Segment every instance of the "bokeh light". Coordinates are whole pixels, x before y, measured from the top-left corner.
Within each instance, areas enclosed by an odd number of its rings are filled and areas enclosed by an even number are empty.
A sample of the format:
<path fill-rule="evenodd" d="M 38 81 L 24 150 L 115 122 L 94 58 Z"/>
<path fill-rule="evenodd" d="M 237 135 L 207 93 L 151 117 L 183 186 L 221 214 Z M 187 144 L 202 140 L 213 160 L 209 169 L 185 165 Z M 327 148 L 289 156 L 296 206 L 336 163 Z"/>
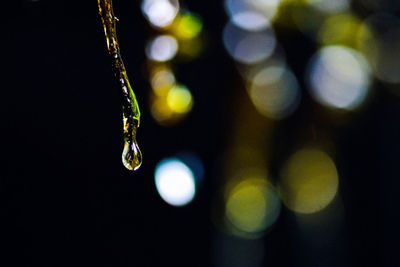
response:
<path fill-rule="evenodd" d="M 151 41 L 150 41 L 146 48 L 146 53 L 149 58 L 155 61 L 162 62 L 164 62 L 172 59 L 176 54 L 178 49 L 178 45 L 177 41 L 173 36 L 167 35 L 161 35 L 156 37 Z"/>
<path fill-rule="evenodd" d="M 317 212 L 325 208 L 334 198 L 337 193 L 339 184 L 338 175 L 335 164 L 329 155 L 321 150 L 312 148 L 306 148 L 298 151 L 291 156 L 287 162 L 282 172 L 282 176 L 279 182 L 279 190 L 282 200 L 287 208 L 295 212 L 308 214 Z"/>
<path fill-rule="evenodd" d="M 228 190 L 226 194 L 225 213 L 226 219 L 234 228 L 233 232 L 237 234 L 238 230 L 240 235 L 253 237 L 261 234 L 277 220 L 280 212 L 280 200 L 275 190 L 272 185 L 262 178 L 249 178 L 244 180 L 232 187 L 228 187 Z"/>
<path fill-rule="evenodd" d="M 259 62 L 268 58 L 272 54 L 274 50 L 276 45 L 276 41 L 274 33 L 271 28 L 267 28 L 262 31 L 252 32 L 246 31 L 237 27 L 231 21 L 224 27 L 223 37 L 223 41 L 226 49 L 231 56 L 236 60 L 241 63 L 248 64 L 253 64 Z"/>
<path fill-rule="evenodd" d="M 180 160 L 176 158 L 168 158 L 159 162 L 156 167 L 155 172 L 155 182 L 156 188 L 159 194 L 164 201 L 171 205 L 176 206 L 182 206 L 187 204 L 192 201 L 194 197 L 196 192 L 195 183 L 195 178 L 190 168 Z"/>
<path fill-rule="evenodd" d="M 152 25 L 159 28 L 165 28 L 171 24 L 178 13 L 179 9 L 179 0 L 144 0 L 142 3 L 142 10 L 145 16 Z"/>
<path fill-rule="evenodd" d="M 169 126 L 175 124 L 175 122 L 174 115 L 172 111 L 169 107 L 167 103 L 165 95 L 160 97 L 152 97 L 151 100 L 151 114 L 152 116 L 156 121 L 157 122 L 162 125 Z"/>
<path fill-rule="evenodd" d="M 225 4 L 226 10 L 232 21 L 235 25 L 243 29 L 248 30 L 261 30 L 267 28 L 269 25 L 269 21 L 275 16 L 280 0 L 225 0 Z"/>
<path fill-rule="evenodd" d="M 270 23 L 268 19 L 258 13 L 247 11 L 249 12 L 244 12 L 236 14 L 232 17 L 232 22 L 236 25 L 246 30 L 253 31 L 263 30 L 264 29 L 268 27 Z"/>
<path fill-rule="evenodd" d="M 318 38 L 320 43 L 324 45 L 342 45 L 350 47 L 356 49 L 360 47 L 360 44 L 364 41 L 363 38 L 364 31 L 369 29 L 364 27 L 364 25 L 360 19 L 356 16 L 350 13 L 343 13 L 331 16 L 325 20 L 320 29 L 318 33 Z"/>
<path fill-rule="evenodd" d="M 191 110 L 193 103 L 192 95 L 191 94 L 189 90 L 185 86 L 181 85 L 177 85 L 173 87 L 172 87 L 167 96 L 167 103 L 169 107 L 172 111 L 177 113 L 180 114 L 186 113 Z"/>
<path fill-rule="evenodd" d="M 176 37 L 180 39 L 191 39 L 199 35 L 202 30 L 203 26 L 201 18 L 197 15 L 193 13 L 187 12 L 177 17 L 173 25 L 171 30 Z"/>
<path fill-rule="evenodd" d="M 156 95 L 161 96 L 166 95 L 171 88 L 175 85 L 176 81 L 175 76 L 171 69 L 165 66 L 160 66 L 153 69 L 151 74 L 150 77 L 150 81 L 153 91 Z"/>
<path fill-rule="evenodd" d="M 315 100 L 326 106 L 348 110 L 354 109 L 362 103 L 366 96 L 370 85 L 370 76 L 369 65 L 363 55 L 352 49 L 342 46 L 329 46 L 323 48 L 316 53 L 310 61 L 308 69 L 308 78 L 310 91 Z"/>
<path fill-rule="evenodd" d="M 276 119 L 281 119 L 290 115 L 298 106 L 300 98 L 300 92 L 297 80 L 291 71 L 281 66 L 278 65 L 274 66 L 270 66 L 260 70 L 253 78 L 249 91 L 250 98 L 257 109 L 261 114 L 269 118 Z"/>
<path fill-rule="evenodd" d="M 204 41 L 202 32 L 203 26 L 202 20 L 200 16 L 187 10 L 179 10 L 179 1 L 157 0 L 151 1 L 143 1 L 143 11 L 155 9 L 154 14 L 163 19 L 165 23 L 156 24 L 161 25 L 158 30 L 163 34 L 158 35 L 149 41 L 146 46 L 146 54 L 149 60 L 147 66 L 149 73 L 149 80 L 152 90 L 149 97 L 151 115 L 159 125 L 166 126 L 173 126 L 182 121 L 192 109 L 194 101 L 191 91 L 184 85 L 179 83 L 176 78 L 174 71 L 176 64 L 191 60 L 199 55 L 203 48 Z M 176 61 L 171 61 L 176 57 L 180 59 Z M 162 9 L 166 9 L 165 13 Z M 152 17 L 149 14 L 148 18 Z"/>
<path fill-rule="evenodd" d="M 178 158 L 191 169 L 195 177 L 196 185 L 197 187 L 202 184 L 202 182 L 204 178 L 204 174 L 205 170 L 204 169 L 204 165 L 202 160 L 197 153 L 196 153 L 192 151 L 183 151 L 176 154 L 177 159 Z"/>
<path fill-rule="evenodd" d="M 191 93 L 189 89 L 184 85 L 180 84 L 172 83 L 172 78 L 171 74 L 161 73 L 160 75 L 167 75 L 161 79 L 164 79 L 164 87 L 154 88 L 155 94 L 150 98 L 151 104 L 151 113 L 154 119 L 160 124 L 164 126 L 172 126 L 181 121 L 187 116 L 192 109 L 194 101 Z"/>

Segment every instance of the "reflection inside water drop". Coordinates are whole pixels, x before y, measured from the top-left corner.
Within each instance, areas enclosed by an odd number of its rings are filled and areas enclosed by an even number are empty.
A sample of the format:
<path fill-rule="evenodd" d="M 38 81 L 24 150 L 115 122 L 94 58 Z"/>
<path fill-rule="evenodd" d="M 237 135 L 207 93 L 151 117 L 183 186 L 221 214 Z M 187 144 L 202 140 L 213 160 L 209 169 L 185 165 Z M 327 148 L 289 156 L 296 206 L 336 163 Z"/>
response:
<path fill-rule="evenodd" d="M 142 162 L 142 155 L 136 140 L 136 133 L 139 126 L 139 120 L 132 117 L 124 117 L 123 121 L 124 131 L 124 147 L 122 155 L 122 160 L 123 164 L 127 169 L 132 170 L 137 170 L 141 166 Z"/>
<path fill-rule="evenodd" d="M 136 170 L 141 166 L 142 160 L 142 155 L 137 143 L 135 139 L 133 140 L 125 140 L 124 149 L 122 155 L 122 160 L 125 167 L 130 170 Z"/>

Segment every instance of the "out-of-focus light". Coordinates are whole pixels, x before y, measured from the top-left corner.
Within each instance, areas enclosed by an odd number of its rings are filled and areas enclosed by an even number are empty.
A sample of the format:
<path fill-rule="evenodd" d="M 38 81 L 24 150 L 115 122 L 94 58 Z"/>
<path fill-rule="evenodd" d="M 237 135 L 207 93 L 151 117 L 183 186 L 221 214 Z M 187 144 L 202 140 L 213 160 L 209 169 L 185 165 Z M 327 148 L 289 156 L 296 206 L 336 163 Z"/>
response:
<path fill-rule="evenodd" d="M 196 185 L 200 185 L 202 183 L 204 176 L 204 167 L 203 163 L 201 159 L 196 153 L 189 151 L 185 151 L 177 154 L 176 157 L 178 158 L 191 169 L 195 177 L 196 181 Z"/>
<path fill-rule="evenodd" d="M 174 158 L 167 158 L 158 163 L 155 170 L 155 184 L 158 192 L 163 200 L 169 204 L 175 206 L 182 206 L 187 204 L 192 201 L 194 197 L 196 192 L 195 187 L 195 180 L 194 176 L 192 172 L 188 166 L 178 159 Z"/>
<path fill-rule="evenodd" d="M 322 49 L 311 59 L 308 69 L 308 80 L 311 93 L 315 100 L 323 104 L 331 107 L 349 110 L 353 109 L 360 105 L 365 98 L 370 84 L 369 66 L 363 55 L 352 49 L 341 46 L 329 46 Z"/>
<path fill-rule="evenodd" d="M 251 85 L 249 89 L 249 93 L 252 101 L 255 106 L 260 113 L 265 116 L 274 119 L 281 119 L 286 117 L 292 113 L 297 107 L 300 99 L 300 92 L 297 80 L 291 71 L 281 66 L 270 66 L 259 71 L 254 77 Z"/>
<path fill-rule="evenodd" d="M 162 36 L 158 36 L 151 41 L 146 48 L 146 53 L 149 58 L 155 61 L 164 62 L 170 60 L 176 55 L 178 48 L 178 44 L 175 38 L 169 35 L 160 35 Z"/>
<path fill-rule="evenodd" d="M 152 116 L 159 124 L 168 126 L 169 125 L 173 124 L 177 121 L 173 118 L 175 117 L 173 112 L 169 107 L 167 103 L 166 98 L 165 96 L 159 96 L 151 98 L 151 114 Z"/>
<path fill-rule="evenodd" d="M 290 157 L 282 173 L 281 179 L 279 182 L 279 190 L 284 204 L 291 210 L 300 213 L 314 213 L 323 209 L 333 200 L 338 190 L 338 174 L 333 160 L 323 151 L 316 149 L 304 149 L 297 152 Z"/>
<path fill-rule="evenodd" d="M 342 12 L 346 10 L 348 10 L 350 5 L 349 0 L 306 0 L 307 2 L 313 6 L 321 11 L 328 13 L 337 13 Z"/>
<path fill-rule="evenodd" d="M 245 2 L 250 3 L 251 6 L 255 8 L 254 9 L 258 10 L 263 14 L 264 14 L 269 18 L 271 19 L 276 14 L 277 10 L 277 9 L 282 1 L 283 0 L 245 0 Z"/>
<path fill-rule="evenodd" d="M 167 99 L 167 103 L 170 109 L 174 112 L 180 114 L 186 113 L 190 111 L 192 107 L 193 103 L 192 96 L 190 92 L 185 86 L 181 85 L 177 85 L 173 87 L 172 87 L 170 91 L 168 93 Z"/>
<path fill-rule="evenodd" d="M 334 15 L 326 19 L 322 25 L 319 31 L 318 36 L 319 41 L 324 45 L 342 45 L 354 48 L 358 48 L 360 44 L 363 40 L 361 40 L 362 36 L 363 24 L 360 19 L 352 14 L 348 13 L 349 14 L 342 14 Z"/>
<path fill-rule="evenodd" d="M 270 24 L 269 20 L 260 14 L 255 12 L 247 11 L 233 15 L 232 18 L 232 22 L 243 29 L 251 31 L 257 31 L 262 30 L 268 27 Z"/>
<path fill-rule="evenodd" d="M 170 25 L 173 21 L 177 14 L 179 10 L 179 0 L 144 0 L 142 3 L 142 10 L 145 16 L 152 25 L 159 28 L 164 28 Z"/>
<path fill-rule="evenodd" d="M 203 26 L 201 18 L 197 15 L 189 12 L 177 17 L 177 18 L 173 25 L 172 30 L 174 34 L 177 38 L 184 39 L 191 39 L 197 36 L 198 36 L 201 31 Z"/>
<path fill-rule="evenodd" d="M 223 40 L 225 47 L 230 55 L 236 60 L 241 63 L 246 64 L 253 64 L 259 62 L 268 58 L 272 54 L 274 50 L 276 45 L 276 41 L 274 33 L 272 29 L 268 28 L 262 31 L 254 32 L 249 32 L 239 28 L 230 21 L 224 28 L 223 36 Z"/>
<path fill-rule="evenodd" d="M 232 21 L 235 25 L 243 29 L 255 31 L 262 30 L 269 27 L 269 21 L 275 16 L 280 0 L 225 0 L 225 4 L 226 10 Z"/>
<path fill-rule="evenodd" d="M 400 54 L 400 19 L 392 15 L 381 13 L 370 17 L 366 20 L 366 24 L 371 28 L 376 39 L 368 43 L 365 47 L 367 50 L 367 56 L 371 63 L 375 76 L 382 81 L 392 84 L 396 84 L 400 83 L 400 74 L 399 70 Z"/>
<path fill-rule="evenodd" d="M 156 95 L 160 96 L 165 95 L 167 94 L 170 89 L 174 86 L 176 81 L 173 73 L 169 68 L 165 67 L 158 67 L 153 70 L 150 79 L 151 84 L 152 88 Z"/>
<path fill-rule="evenodd" d="M 263 179 L 257 178 L 250 178 L 241 182 L 228 191 L 225 206 L 225 215 L 227 220 L 238 230 L 245 233 L 257 235 L 264 231 L 275 222 L 279 215 L 280 211 L 280 203 L 278 195 L 273 187 Z"/>
<path fill-rule="evenodd" d="M 171 126 L 176 124 L 180 122 L 188 115 L 191 110 L 193 106 L 193 98 L 191 93 L 186 86 L 179 84 L 175 84 L 175 82 L 172 86 L 168 86 L 174 81 L 168 72 L 163 73 L 159 73 L 160 77 L 159 78 L 164 80 L 165 87 L 159 87 L 155 90 L 154 88 L 155 94 L 150 97 L 151 113 L 153 117 L 160 125 L 167 126 Z M 160 75 L 165 75 L 163 77 Z"/>

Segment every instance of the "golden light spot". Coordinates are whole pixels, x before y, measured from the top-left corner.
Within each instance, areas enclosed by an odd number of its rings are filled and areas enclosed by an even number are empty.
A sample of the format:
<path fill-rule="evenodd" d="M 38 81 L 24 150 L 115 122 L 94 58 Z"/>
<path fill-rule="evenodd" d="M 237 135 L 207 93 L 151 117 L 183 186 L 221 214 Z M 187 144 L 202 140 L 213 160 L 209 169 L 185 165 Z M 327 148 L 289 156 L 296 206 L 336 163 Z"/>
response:
<path fill-rule="evenodd" d="M 229 223 L 238 230 L 246 233 L 253 234 L 259 233 L 265 230 L 275 222 L 279 215 L 280 209 L 280 204 L 279 199 L 273 187 L 265 179 L 255 178 L 251 178 L 243 181 L 238 184 L 229 191 L 228 190 L 225 206 L 225 216 Z"/>
<path fill-rule="evenodd" d="M 252 79 L 248 92 L 253 103 L 257 110 L 263 115 L 269 118 L 276 119 L 281 119 L 290 115 L 296 108 L 298 104 L 300 95 L 297 80 L 290 70 L 284 68 L 279 66 L 270 66 L 259 71 Z"/>
<path fill-rule="evenodd" d="M 170 109 L 174 112 L 181 114 L 189 112 L 191 110 L 193 103 L 192 96 L 189 90 L 184 86 L 180 85 L 175 85 L 168 93 L 167 100 L 167 104 Z"/>
<path fill-rule="evenodd" d="M 279 191 L 284 204 L 291 210 L 300 213 L 313 213 L 324 209 L 334 198 L 338 190 L 338 174 L 334 163 L 330 157 L 321 150 L 313 149 L 304 149 L 297 152 L 290 157 L 284 169 L 279 185 Z"/>
<path fill-rule="evenodd" d="M 151 94 L 150 101 L 151 109 L 151 113 L 153 117 L 160 125 L 167 126 L 171 126 L 176 124 L 183 120 L 191 110 L 193 106 L 193 100 L 192 96 L 190 92 L 185 86 L 181 85 L 175 85 L 171 87 L 166 87 L 157 89 L 154 94 Z"/>
<path fill-rule="evenodd" d="M 342 45 L 357 49 L 359 49 L 360 43 L 364 40 L 359 40 L 363 37 L 362 34 L 362 30 L 366 31 L 365 30 L 362 21 L 357 17 L 351 14 L 340 14 L 329 17 L 325 20 L 318 34 L 318 38 L 320 43 L 324 45 Z"/>
<path fill-rule="evenodd" d="M 186 13 L 176 18 L 178 19 L 175 20 L 175 21 L 171 30 L 177 38 L 184 39 L 191 39 L 195 37 L 201 32 L 202 28 L 202 22 L 200 17 L 192 13 Z"/>
<path fill-rule="evenodd" d="M 167 120 L 171 118 L 173 115 L 173 113 L 166 103 L 165 98 L 161 97 L 156 97 L 158 98 L 154 98 L 152 102 L 152 106 L 151 111 L 153 116 L 158 122 L 162 122 Z"/>

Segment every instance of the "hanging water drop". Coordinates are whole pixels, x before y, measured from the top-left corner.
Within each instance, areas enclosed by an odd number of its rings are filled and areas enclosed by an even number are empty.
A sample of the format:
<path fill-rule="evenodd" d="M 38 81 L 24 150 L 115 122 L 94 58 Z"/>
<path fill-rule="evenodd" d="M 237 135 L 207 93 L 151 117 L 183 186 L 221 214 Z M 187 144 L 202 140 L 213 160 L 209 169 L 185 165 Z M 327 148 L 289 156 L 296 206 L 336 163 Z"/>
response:
<path fill-rule="evenodd" d="M 120 52 L 119 46 L 116 33 L 116 23 L 118 20 L 114 14 L 112 4 L 112 0 L 98 0 L 99 13 L 102 21 L 106 39 L 108 52 L 113 61 L 113 71 L 122 90 L 123 98 L 122 108 L 123 118 L 124 146 L 122 157 L 123 165 L 130 170 L 137 170 L 140 166 L 142 162 L 142 155 L 136 140 L 137 129 L 140 124 L 140 110 L 134 93 L 130 84 Z"/>
<path fill-rule="evenodd" d="M 138 121 L 132 120 L 127 119 L 129 118 L 124 118 L 124 147 L 122 155 L 122 161 L 125 167 L 130 170 L 137 170 L 141 166 L 142 160 L 142 155 L 138 145 L 136 141 L 136 133 L 138 126 Z"/>

